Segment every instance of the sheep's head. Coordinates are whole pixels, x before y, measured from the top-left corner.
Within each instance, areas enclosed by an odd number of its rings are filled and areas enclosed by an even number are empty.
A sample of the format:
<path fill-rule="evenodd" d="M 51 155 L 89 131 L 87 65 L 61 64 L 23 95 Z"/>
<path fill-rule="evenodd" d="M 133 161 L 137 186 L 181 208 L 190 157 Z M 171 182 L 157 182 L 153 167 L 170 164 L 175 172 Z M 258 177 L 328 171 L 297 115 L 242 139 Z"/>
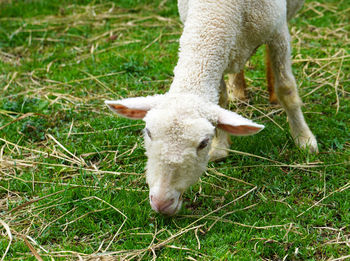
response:
<path fill-rule="evenodd" d="M 150 189 L 150 204 L 155 211 L 170 215 L 174 214 L 181 208 L 182 200 L 181 196 L 184 191 L 197 181 L 206 168 L 209 158 L 208 154 L 212 140 L 215 135 L 215 127 L 221 128 L 234 135 L 248 135 L 255 134 L 264 127 L 244 118 L 233 112 L 224 109 L 212 103 L 205 101 L 194 95 L 174 95 L 167 94 L 146 97 L 132 98 L 116 101 L 105 101 L 111 110 L 122 116 L 133 119 L 142 119 L 147 123 L 144 132 L 146 154 L 148 158 L 146 170 L 146 180 Z"/>

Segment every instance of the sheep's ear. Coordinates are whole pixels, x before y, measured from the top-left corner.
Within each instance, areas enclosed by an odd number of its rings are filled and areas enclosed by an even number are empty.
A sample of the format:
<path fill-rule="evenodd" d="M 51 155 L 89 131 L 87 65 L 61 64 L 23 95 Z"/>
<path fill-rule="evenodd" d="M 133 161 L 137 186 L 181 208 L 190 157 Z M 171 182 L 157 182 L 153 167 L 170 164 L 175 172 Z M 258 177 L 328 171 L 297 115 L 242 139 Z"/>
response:
<path fill-rule="evenodd" d="M 143 119 L 149 110 L 153 107 L 158 103 L 162 96 L 163 95 L 155 95 L 153 96 L 141 97 L 129 98 L 120 100 L 112 101 L 105 101 L 105 104 L 114 112 L 123 117 L 129 118 L 132 119 Z"/>
<path fill-rule="evenodd" d="M 229 111 L 221 108 L 219 108 L 218 111 L 218 118 L 217 127 L 224 130 L 233 135 L 238 136 L 244 136 L 256 134 L 264 128 L 264 125 L 257 124 L 252 121 L 241 116 L 234 112 Z"/>

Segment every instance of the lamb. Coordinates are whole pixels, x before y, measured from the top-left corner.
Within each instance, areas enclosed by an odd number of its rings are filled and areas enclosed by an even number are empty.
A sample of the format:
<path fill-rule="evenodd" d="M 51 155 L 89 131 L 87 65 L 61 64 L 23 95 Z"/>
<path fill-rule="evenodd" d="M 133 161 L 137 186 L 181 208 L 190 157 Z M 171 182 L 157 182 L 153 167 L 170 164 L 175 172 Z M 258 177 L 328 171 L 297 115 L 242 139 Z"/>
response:
<path fill-rule="evenodd" d="M 292 137 L 298 146 L 311 152 L 317 152 L 317 142 L 304 119 L 301 109 L 301 104 L 291 66 L 289 35 L 287 24 L 287 0 L 179 0 L 178 4 L 181 18 L 184 23 L 183 33 L 180 39 L 179 58 L 174 71 L 174 79 L 168 92 L 162 95 L 130 98 L 105 102 L 112 111 L 124 117 L 132 119 L 143 119 L 146 123 L 144 134 L 146 154 L 148 158 L 146 168 L 146 179 L 150 190 L 149 195 L 150 205 L 155 211 L 169 215 L 177 214 L 182 204 L 182 195 L 188 187 L 195 183 L 205 170 L 209 160 L 220 159 L 227 156 L 227 149 L 230 145 L 229 135 L 253 135 L 265 127 L 224 108 L 227 104 L 227 90 L 222 76 L 226 73 L 238 73 L 256 49 L 263 44 L 268 44 L 274 77 L 274 82 L 277 98 L 287 113 Z M 303 0 L 295 0 L 296 5 Z"/>

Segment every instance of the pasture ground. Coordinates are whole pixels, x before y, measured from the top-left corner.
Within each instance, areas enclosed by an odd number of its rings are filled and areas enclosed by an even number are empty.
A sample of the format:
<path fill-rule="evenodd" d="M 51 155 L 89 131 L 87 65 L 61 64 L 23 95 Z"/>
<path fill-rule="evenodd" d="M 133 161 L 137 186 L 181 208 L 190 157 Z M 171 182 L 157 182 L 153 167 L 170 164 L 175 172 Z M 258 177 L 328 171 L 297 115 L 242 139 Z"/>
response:
<path fill-rule="evenodd" d="M 266 129 L 254 137 L 234 138 L 230 155 L 225 161 L 209 164 L 208 170 L 197 184 L 184 195 L 184 207 L 177 217 L 167 218 L 152 211 L 148 202 L 148 189 L 143 175 L 146 158 L 142 146 L 143 121 L 132 121 L 115 117 L 103 104 L 104 100 L 166 92 L 172 80 L 172 72 L 177 60 L 178 41 L 182 30 L 174 0 L 71 1 L 47 0 L 22 1 L 2 0 L 0 4 L 0 256 L 1 260 L 61 260 L 92 259 L 102 255 L 107 260 L 150 259 L 154 258 L 179 260 L 346 260 L 350 254 L 350 173 L 349 169 L 350 141 L 349 117 L 350 113 L 350 39 L 350 2 L 346 0 L 330 0 L 308 1 L 297 17 L 291 21 L 290 29 L 293 36 L 293 69 L 298 82 L 306 119 L 318 139 L 320 151 L 319 155 L 310 155 L 295 147 L 289 133 L 285 114 L 279 106 L 269 106 L 264 74 L 264 48 L 260 48 L 246 67 L 249 99 L 245 104 L 230 103 L 231 109 L 266 125 Z"/>

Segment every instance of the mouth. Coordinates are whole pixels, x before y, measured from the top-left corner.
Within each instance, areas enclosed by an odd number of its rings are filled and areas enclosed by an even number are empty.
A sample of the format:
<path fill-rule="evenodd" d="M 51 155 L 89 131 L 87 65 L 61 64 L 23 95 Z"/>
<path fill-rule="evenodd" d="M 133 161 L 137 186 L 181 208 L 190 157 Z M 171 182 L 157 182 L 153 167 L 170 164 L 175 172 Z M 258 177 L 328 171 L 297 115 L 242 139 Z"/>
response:
<path fill-rule="evenodd" d="M 174 215 L 178 213 L 181 209 L 183 201 L 182 197 L 182 193 L 179 198 L 176 206 L 174 210 L 174 213 L 170 215 Z"/>
<path fill-rule="evenodd" d="M 181 209 L 183 200 L 182 199 L 182 195 L 180 195 L 180 196 L 175 207 L 166 209 L 162 212 L 159 213 L 169 216 L 173 216 L 177 214 Z"/>
<path fill-rule="evenodd" d="M 162 215 L 172 216 L 177 214 L 180 210 L 181 209 L 183 200 L 182 199 L 182 194 L 181 194 L 178 199 L 175 206 L 171 204 L 175 203 L 173 202 L 165 206 L 160 210 L 153 206 L 151 202 L 151 205 L 152 209 L 159 213 L 164 214 Z"/>

